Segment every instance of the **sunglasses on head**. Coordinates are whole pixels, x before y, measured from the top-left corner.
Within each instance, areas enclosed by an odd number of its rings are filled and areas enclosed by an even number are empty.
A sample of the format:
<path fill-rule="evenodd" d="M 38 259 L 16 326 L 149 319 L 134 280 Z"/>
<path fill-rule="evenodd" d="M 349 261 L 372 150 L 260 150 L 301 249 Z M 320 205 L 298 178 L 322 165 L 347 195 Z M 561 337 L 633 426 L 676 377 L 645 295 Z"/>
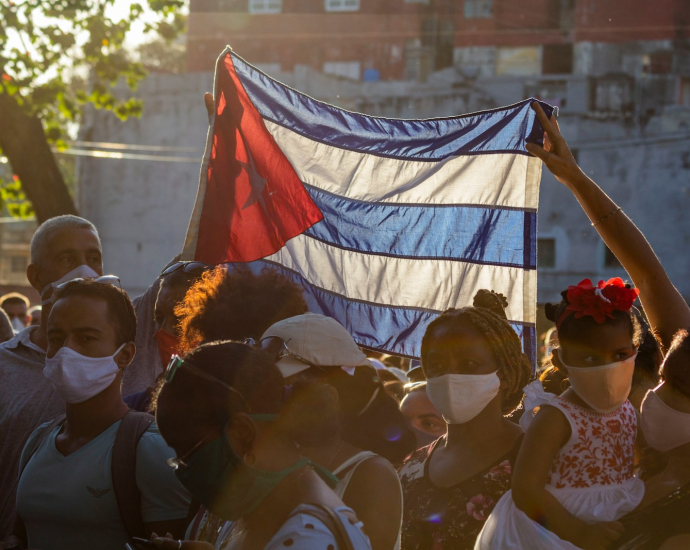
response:
<path fill-rule="evenodd" d="M 81 282 L 87 280 L 92 281 L 96 283 L 103 284 L 110 284 L 119 287 L 122 291 L 121 283 L 119 277 L 112 275 L 106 275 L 93 278 L 77 278 L 66 281 L 57 285 L 56 289 L 61 289 L 73 283 Z"/>
<path fill-rule="evenodd" d="M 320 370 L 326 372 L 322 365 L 317 365 L 306 359 L 289 349 L 288 344 L 285 340 L 277 336 L 270 336 L 262 339 L 257 343 L 251 338 L 244 339 L 244 343 L 267 353 L 275 363 L 286 357 L 292 358 L 309 366 Z"/>
<path fill-rule="evenodd" d="M 179 261 L 181 262 L 176 262 L 162 271 L 161 276 L 165 276 L 170 274 L 181 269 L 186 273 L 195 274 L 200 274 L 207 270 L 211 269 L 211 266 L 202 262 L 190 261 Z"/>

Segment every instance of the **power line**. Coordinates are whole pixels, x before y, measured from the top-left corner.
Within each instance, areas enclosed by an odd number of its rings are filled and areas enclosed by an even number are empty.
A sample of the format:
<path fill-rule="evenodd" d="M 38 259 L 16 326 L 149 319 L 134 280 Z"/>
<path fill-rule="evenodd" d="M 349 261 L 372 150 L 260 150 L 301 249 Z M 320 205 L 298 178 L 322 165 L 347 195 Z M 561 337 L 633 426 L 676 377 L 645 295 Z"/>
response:
<path fill-rule="evenodd" d="M 200 163 L 201 159 L 201 154 L 197 157 L 168 156 L 162 155 L 150 155 L 101 150 L 71 148 L 65 149 L 52 148 L 53 152 L 57 154 L 63 154 L 99 158 L 121 160 L 136 160 L 166 162 L 181 162 Z"/>
<path fill-rule="evenodd" d="M 589 140 L 581 142 L 569 142 L 569 146 L 580 150 L 597 149 L 611 149 L 656 144 L 676 142 L 690 140 L 690 133 L 675 133 L 671 134 L 661 134 L 654 136 L 648 136 L 623 140 L 612 139 L 596 141 Z"/>
<path fill-rule="evenodd" d="M 172 151 L 196 153 L 202 154 L 201 153 L 198 148 L 188 147 L 167 146 L 155 145 L 142 145 L 111 142 L 76 141 L 69 141 L 68 143 L 80 146 L 91 148 L 120 149 L 130 149 L 142 151 Z"/>

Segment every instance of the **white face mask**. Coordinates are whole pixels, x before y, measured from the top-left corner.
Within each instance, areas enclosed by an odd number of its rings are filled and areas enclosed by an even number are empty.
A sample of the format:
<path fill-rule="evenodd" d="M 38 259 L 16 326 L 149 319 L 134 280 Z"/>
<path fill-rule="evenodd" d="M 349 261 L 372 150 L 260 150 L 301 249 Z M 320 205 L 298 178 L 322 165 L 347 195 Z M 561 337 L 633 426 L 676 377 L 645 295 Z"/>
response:
<path fill-rule="evenodd" d="M 42 300 L 41 305 L 44 306 L 53 303 L 52 298 L 52 292 L 58 285 L 71 280 L 79 278 L 95 278 L 99 277 L 99 274 L 95 272 L 92 268 L 85 264 L 83 264 L 72 270 L 56 281 L 45 286 L 41 292 L 41 296 Z"/>
<path fill-rule="evenodd" d="M 107 388 L 114 380 L 119 370 L 114 358 L 123 348 L 126 344 L 122 344 L 112 356 L 100 357 L 95 358 L 82 355 L 68 347 L 63 347 L 51 358 L 47 358 L 43 373 L 52 383 L 57 391 L 67 403 L 75 404 L 83 402 L 95 396 Z"/>
<path fill-rule="evenodd" d="M 626 400 L 630 392 L 635 362 L 637 353 L 622 361 L 595 367 L 572 367 L 565 364 L 562 357 L 562 350 L 559 348 L 558 352 L 561 363 L 568 371 L 570 385 L 580 398 L 595 411 L 602 413 L 607 413 L 617 410 Z"/>
<path fill-rule="evenodd" d="M 667 406 L 654 391 L 649 391 L 646 396 L 641 406 L 641 426 L 646 440 L 651 447 L 660 452 L 667 452 L 690 442 L 690 413 L 684 413 Z"/>
<path fill-rule="evenodd" d="M 449 424 L 462 424 L 476 417 L 498 393 L 500 388 L 500 380 L 496 372 L 488 374 L 480 375 L 448 374 L 427 380 L 426 389 L 428 397 Z"/>
<path fill-rule="evenodd" d="M 18 332 L 21 331 L 26 327 L 18 317 L 15 317 L 11 320 L 11 324 L 14 330 Z"/>

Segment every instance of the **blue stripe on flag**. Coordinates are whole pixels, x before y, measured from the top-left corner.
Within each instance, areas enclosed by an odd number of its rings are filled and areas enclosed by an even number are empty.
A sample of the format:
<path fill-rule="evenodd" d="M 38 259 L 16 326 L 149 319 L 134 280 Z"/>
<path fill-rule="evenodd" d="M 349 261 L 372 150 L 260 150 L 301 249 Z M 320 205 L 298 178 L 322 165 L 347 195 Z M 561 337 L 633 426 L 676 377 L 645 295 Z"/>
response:
<path fill-rule="evenodd" d="M 324 219 L 307 230 L 306 235 L 337 247 L 364 253 L 409 258 L 458 260 L 472 263 L 536 269 L 535 260 L 531 252 L 532 226 L 536 224 L 536 213 L 517 209 L 462 205 L 403 205 L 395 203 L 375 203 L 349 199 L 320 190 L 311 186 L 306 187 L 312 198 L 323 214 Z"/>
<path fill-rule="evenodd" d="M 422 338 L 428 325 L 440 312 L 419 309 L 388 306 L 350 299 L 324 290 L 311 284 L 304 278 L 292 271 L 272 262 L 260 260 L 245 265 L 258 274 L 265 267 L 276 269 L 304 288 L 305 292 L 304 296 L 310 311 L 331 317 L 342 323 L 360 346 L 376 350 L 416 358 L 420 355 Z M 525 353 L 536 365 L 536 329 L 535 324 L 510 321 L 511 325 L 521 339 Z"/>
<path fill-rule="evenodd" d="M 542 143 L 542 130 L 530 105 L 535 99 L 531 98 L 507 107 L 454 117 L 419 120 L 405 120 L 374 117 L 347 111 L 314 99 L 282 84 L 250 65 L 235 53 L 231 53 L 236 72 L 252 102 L 262 117 L 311 139 L 337 147 L 386 157 L 434 161 L 457 155 L 506 152 L 526 155 L 524 135 L 529 142 Z M 540 102 L 547 115 L 551 115 L 553 108 L 547 104 Z"/>

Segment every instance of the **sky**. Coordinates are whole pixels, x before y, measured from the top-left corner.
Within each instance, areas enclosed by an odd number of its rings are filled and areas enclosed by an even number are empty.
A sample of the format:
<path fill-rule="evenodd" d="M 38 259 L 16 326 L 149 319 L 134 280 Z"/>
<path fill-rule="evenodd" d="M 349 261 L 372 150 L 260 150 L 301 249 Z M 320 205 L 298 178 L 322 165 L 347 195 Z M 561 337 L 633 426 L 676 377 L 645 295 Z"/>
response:
<path fill-rule="evenodd" d="M 135 2 L 141 4 L 145 8 L 142 16 L 133 26 L 126 39 L 125 46 L 132 49 L 138 45 L 151 39 L 151 36 L 143 33 L 144 27 L 146 23 L 156 19 L 147 7 L 148 4 L 146 0 L 116 0 L 113 4 L 106 9 L 106 13 L 112 20 L 120 20 L 128 14 L 131 6 Z M 23 49 L 17 36 L 10 32 L 8 42 L 10 47 L 15 46 Z M 38 13 L 34 12 L 35 22 L 40 25 L 46 21 Z"/>
<path fill-rule="evenodd" d="M 142 33 L 146 22 L 150 22 L 154 20 L 150 11 L 145 9 L 143 16 L 139 19 L 130 32 L 127 37 L 126 46 L 132 48 L 151 38 L 146 36 Z M 128 14 L 131 5 L 136 1 L 146 8 L 147 4 L 146 0 L 116 0 L 113 5 L 108 8 L 106 12 L 113 20 L 120 20 Z"/>

